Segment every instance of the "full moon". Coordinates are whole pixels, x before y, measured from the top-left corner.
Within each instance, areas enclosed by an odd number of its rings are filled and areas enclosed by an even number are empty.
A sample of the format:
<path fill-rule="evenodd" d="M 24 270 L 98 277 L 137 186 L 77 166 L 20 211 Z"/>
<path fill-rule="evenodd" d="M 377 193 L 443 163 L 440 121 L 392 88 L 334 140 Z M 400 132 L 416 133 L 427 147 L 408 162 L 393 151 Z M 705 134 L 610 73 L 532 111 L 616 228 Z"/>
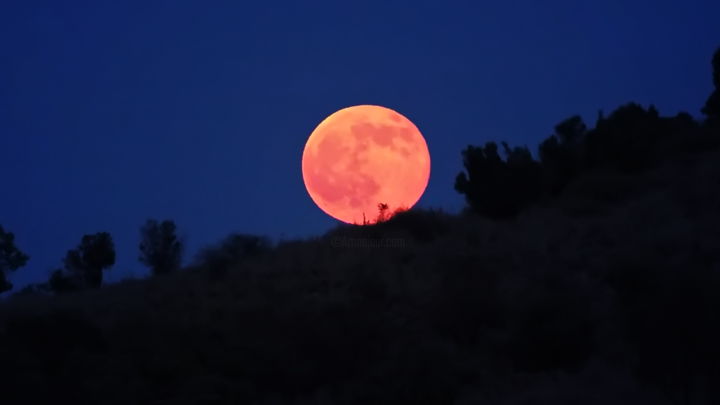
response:
<path fill-rule="evenodd" d="M 379 214 L 379 204 L 386 204 L 385 219 L 397 211 L 411 208 L 420 198 L 427 186 L 430 172 L 430 157 L 426 141 L 416 126 L 406 117 L 391 109 L 373 105 L 358 105 L 339 110 L 327 117 L 316 127 L 307 140 L 302 157 L 302 171 L 305 186 L 312 199 L 322 211 L 343 222 L 354 224 L 374 223 Z"/>

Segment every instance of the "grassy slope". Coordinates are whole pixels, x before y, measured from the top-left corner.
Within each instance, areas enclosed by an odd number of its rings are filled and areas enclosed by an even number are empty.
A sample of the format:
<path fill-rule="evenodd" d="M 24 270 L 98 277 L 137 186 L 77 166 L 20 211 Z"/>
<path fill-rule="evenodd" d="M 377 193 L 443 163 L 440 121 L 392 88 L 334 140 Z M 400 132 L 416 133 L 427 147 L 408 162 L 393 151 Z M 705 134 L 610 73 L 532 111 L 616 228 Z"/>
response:
<path fill-rule="evenodd" d="M 703 401 L 717 395 L 705 381 L 716 372 L 719 300 L 717 296 L 720 235 L 720 152 L 690 155 L 651 172 L 628 177 L 598 172 L 578 179 L 559 200 L 544 202 L 509 223 L 498 223 L 469 215 L 453 216 L 437 212 L 411 212 L 375 227 L 340 227 L 319 238 L 283 243 L 266 255 L 236 263 L 224 271 L 199 267 L 171 276 L 121 283 L 98 290 L 56 297 L 34 296 L 14 298 L 0 305 L 0 386 L 0 403 L 44 403 L 62 398 L 70 403 L 237 404 L 328 403 L 497 404 L 526 403 L 660 403 L 670 399 Z M 394 247 L 353 247 L 348 244 L 388 237 L 396 238 Z"/>

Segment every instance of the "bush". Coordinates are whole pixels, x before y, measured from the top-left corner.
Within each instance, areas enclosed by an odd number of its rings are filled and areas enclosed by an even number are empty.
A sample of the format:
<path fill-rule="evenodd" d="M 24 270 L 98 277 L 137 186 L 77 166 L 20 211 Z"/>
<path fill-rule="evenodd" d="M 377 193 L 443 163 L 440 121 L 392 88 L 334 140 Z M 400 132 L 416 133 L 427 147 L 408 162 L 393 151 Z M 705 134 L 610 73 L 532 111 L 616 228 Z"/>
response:
<path fill-rule="evenodd" d="M 465 171 L 458 174 L 455 183 L 455 188 L 459 193 L 464 194 L 467 202 L 474 211 L 482 215 L 498 219 L 514 217 L 524 208 L 537 199 L 540 191 L 541 167 L 532 157 L 528 149 L 524 147 L 518 147 L 511 149 L 506 143 L 502 143 L 506 156 L 505 161 L 499 155 L 497 145 L 490 141 L 483 147 L 468 146 L 462 153 Z"/>
<path fill-rule="evenodd" d="M 97 289 L 102 283 L 102 271 L 112 266 L 115 262 L 115 253 L 113 240 L 109 233 L 101 232 L 100 233 L 84 235 L 78 247 L 68 251 L 64 260 L 64 269 L 60 269 L 53 272 L 49 281 L 50 288 L 57 292 L 65 292 L 77 290 L 88 287 Z"/>
<path fill-rule="evenodd" d="M 558 194 L 574 178 L 578 175 L 582 168 L 582 143 L 587 132 L 587 128 L 580 116 L 574 116 L 556 125 L 554 134 L 541 143 L 539 150 L 539 154 L 545 177 L 545 188 L 551 194 Z"/>
<path fill-rule="evenodd" d="M 222 275 L 231 268 L 238 265 L 245 259 L 257 257 L 270 251 L 272 245 L 269 239 L 261 236 L 244 234 L 231 234 L 222 241 L 219 246 L 204 249 L 198 255 L 197 261 L 199 265 L 205 268 L 213 275 Z"/>

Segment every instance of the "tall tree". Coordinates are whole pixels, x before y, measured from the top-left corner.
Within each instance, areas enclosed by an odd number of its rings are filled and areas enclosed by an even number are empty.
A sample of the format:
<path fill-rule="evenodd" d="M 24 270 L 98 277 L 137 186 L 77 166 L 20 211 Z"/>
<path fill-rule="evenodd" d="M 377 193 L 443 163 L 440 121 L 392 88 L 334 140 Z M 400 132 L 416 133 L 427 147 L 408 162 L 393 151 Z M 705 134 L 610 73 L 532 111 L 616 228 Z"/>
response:
<path fill-rule="evenodd" d="M 102 283 L 102 271 L 114 265 L 116 257 L 113 240 L 110 234 L 106 232 L 101 232 L 94 234 L 84 235 L 79 246 L 75 249 L 69 250 L 66 255 L 64 262 L 66 271 L 70 273 L 70 276 L 79 280 L 84 286 L 95 288 L 99 287 Z"/>
<path fill-rule="evenodd" d="M 139 246 L 140 252 L 139 261 L 149 267 L 154 275 L 171 273 L 180 267 L 183 248 L 183 244 L 179 239 L 176 233 L 176 226 L 173 221 L 167 220 L 160 222 L 153 220 L 148 220 L 141 228 L 141 242 Z"/>
<path fill-rule="evenodd" d="M 13 233 L 5 231 L 0 224 L 0 293 L 10 290 L 14 286 L 7 279 L 7 273 L 15 270 L 25 265 L 30 258 L 15 246 Z"/>

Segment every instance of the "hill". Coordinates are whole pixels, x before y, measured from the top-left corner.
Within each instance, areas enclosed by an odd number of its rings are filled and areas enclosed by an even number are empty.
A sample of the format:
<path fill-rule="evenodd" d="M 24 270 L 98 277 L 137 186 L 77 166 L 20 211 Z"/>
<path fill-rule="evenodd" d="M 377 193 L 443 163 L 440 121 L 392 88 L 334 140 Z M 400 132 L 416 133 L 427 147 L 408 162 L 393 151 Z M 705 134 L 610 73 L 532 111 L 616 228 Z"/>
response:
<path fill-rule="evenodd" d="M 542 199 L 514 218 L 494 221 L 471 213 L 451 215 L 438 211 L 411 210 L 371 227 L 340 226 L 320 237 L 271 245 L 240 234 L 204 254 L 198 264 L 182 272 L 63 295 L 21 294 L 0 304 L 0 402 L 5 403 L 186 404 L 377 404 L 680 403 L 715 403 L 720 400 L 720 389 L 711 382 L 720 374 L 720 186 L 720 150 L 712 143 L 677 153 L 651 170 L 628 173 L 608 168 L 591 169 L 571 181 L 560 195 Z"/>

